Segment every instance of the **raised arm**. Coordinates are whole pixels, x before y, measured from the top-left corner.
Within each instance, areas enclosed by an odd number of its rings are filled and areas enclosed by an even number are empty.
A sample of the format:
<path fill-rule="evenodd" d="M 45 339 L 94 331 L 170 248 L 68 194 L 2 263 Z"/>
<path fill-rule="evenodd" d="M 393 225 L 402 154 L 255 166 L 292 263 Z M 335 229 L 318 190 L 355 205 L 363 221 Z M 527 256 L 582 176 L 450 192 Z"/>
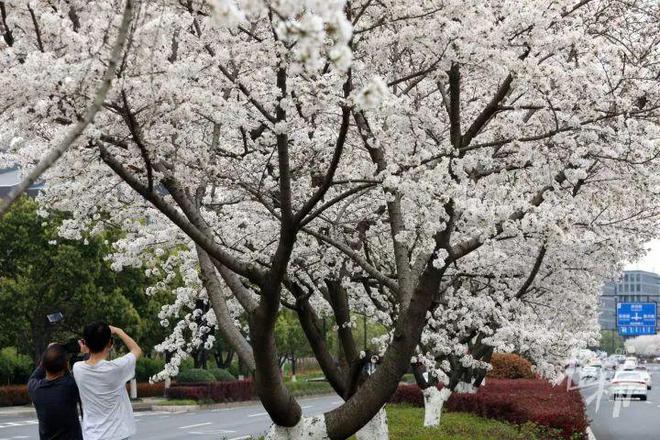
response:
<path fill-rule="evenodd" d="M 142 356 L 143 352 L 137 343 L 128 335 L 121 329 L 113 326 L 109 326 L 112 334 L 120 338 L 127 347 L 131 353 L 133 353 L 137 360 Z"/>

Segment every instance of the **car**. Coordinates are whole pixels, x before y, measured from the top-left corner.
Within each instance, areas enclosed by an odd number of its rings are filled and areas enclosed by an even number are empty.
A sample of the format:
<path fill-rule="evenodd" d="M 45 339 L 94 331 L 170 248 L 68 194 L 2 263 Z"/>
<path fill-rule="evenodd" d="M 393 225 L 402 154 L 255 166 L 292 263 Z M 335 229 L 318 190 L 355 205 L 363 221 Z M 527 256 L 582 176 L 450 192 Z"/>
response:
<path fill-rule="evenodd" d="M 627 358 L 623 364 L 622 368 L 620 368 L 624 371 L 629 371 L 636 370 L 636 369 L 638 365 L 636 359 L 632 358 Z"/>
<path fill-rule="evenodd" d="M 637 397 L 646 402 L 648 390 L 647 385 L 641 372 L 639 371 L 618 371 L 612 380 L 610 387 L 610 393 L 615 401 L 620 397 L 632 398 Z"/>
<path fill-rule="evenodd" d="M 650 390 L 652 389 L 652 381 L 651 376 L 646 368 L 647 367 L 638 367 L 637 371 L 640 373 L 645 382 L 647 386 L 647 389 Z"/>
<path fill-rule="evenodd" d="M 601 368 L 597 368 L 596 366 L 590 365 L 589 366 L 585 366 L 580 373 L 580 379 L 582 380 L 593 379 L 598 379 L 600 376 L 601 372 Z"/>

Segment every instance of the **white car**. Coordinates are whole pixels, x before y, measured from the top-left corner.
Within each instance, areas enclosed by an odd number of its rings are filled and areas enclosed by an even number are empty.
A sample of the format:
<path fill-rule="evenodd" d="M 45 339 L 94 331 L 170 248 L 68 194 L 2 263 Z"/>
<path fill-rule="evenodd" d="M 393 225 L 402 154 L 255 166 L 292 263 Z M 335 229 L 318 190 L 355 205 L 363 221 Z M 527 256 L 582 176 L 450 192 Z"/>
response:
<path fill-rule="evenodd" d="M 580 380 L 594 379 L 598 379 L 600 376 L 601 372 L 601 368 L 597 367 L 593 365 L 589 365 L 589 366 L 584 367 L 580 373 Z"/>
<path fill-rule="evenodd" d="M 636 369 L 637 368 L 637 364 L 636 360 L 630 359 L 626 359 L 621 369 L 624 371 L 631 371 Z"/>
<path fill-rule="evenodd" d="M 638 397 L 643 401 L 647 401 L 647 396 L 648 388 L 641 371 L 621 371 L 616 373 L 616 374 L 612 380 L 610 388 L 610 393 L 615 400 L 619 397 L 624 397 L 629 398 Z"/>

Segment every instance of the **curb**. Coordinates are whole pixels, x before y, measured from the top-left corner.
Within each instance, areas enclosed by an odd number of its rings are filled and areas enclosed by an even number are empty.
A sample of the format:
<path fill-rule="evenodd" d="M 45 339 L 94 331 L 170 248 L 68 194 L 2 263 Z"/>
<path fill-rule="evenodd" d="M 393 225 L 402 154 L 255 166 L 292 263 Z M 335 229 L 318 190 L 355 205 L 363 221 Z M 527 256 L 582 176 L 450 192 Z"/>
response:
<path fill-rule="evenodd" d="M 590 427 L 587 427 L 586 431 L 588 440 L 597 440 Z"/>
<path fill-rule="evenodd" d="M 260 400 L 252 400 L 233 402 L 228 402 L 208 404 L 194 405 L 172 405 L 153 403 L 146 410 L 170 412 L 188 412 L 196 410 L 207 410 L 231 408 L 237 407 L 248 406 L 261 403 Z M 335 395 L 334 393 L 325 393 L 299 397 L 298 400 L 302 401 L 309 400 Z M 139 411 L 134 408 L 134 411 Z"/>
<path fill-rule="evenodd" d="M 36 415 L 36 410 L 31 406 L 29 407 L 17 407 L 13 408 L 9 407 L 1 408 L 0 411 L 0 416 L 11 416 L 32 415 Z"/>

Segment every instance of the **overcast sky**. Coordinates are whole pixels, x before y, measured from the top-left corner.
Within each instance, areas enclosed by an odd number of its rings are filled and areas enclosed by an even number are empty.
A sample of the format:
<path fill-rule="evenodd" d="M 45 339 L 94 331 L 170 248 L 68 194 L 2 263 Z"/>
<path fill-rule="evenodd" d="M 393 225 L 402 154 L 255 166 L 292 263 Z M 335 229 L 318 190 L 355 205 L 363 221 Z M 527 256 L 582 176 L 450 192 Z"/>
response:
<path fill-rule="evenodd" d="M 646 257 L 636 262 L 627 265 L 625 269 L 633 269 L 651 271 L 651 272 L 660 273 L 660 240 L 654 240 L 646 244 L 650 250 Z"/>

